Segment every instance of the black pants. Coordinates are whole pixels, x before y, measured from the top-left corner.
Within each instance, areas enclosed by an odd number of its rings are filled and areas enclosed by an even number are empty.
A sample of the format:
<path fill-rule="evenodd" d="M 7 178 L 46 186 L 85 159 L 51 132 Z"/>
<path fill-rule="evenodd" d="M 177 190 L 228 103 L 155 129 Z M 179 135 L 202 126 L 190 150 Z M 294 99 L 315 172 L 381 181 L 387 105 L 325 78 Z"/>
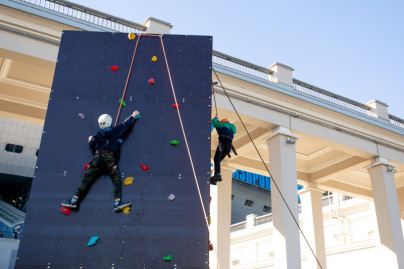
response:
<path fill-rule="evenodd" d="M 221 173 L 220 162 L 230 153 L 232 146 L 232 141 L 231 139 L 219 137 L 219 144 L 216 151 L 214 158 L 215 170 L 215 175 Z"/>
<path fill-rule="evenodd" d="M 122 183 L 118 168 L 116 164 L 116 160 L 114 156 L 110 154 L 106 153 L 96 154 L 93 158 L 92 163 L 86 172 L 83 179 L 76 192 L 75 195 L 79 197 L 79 199 L 83 198 L 89 188 L 102 174 L 107 173 L 110 177 L 112 181 L 114 189 L 114 199 L 121 199 Z"/>

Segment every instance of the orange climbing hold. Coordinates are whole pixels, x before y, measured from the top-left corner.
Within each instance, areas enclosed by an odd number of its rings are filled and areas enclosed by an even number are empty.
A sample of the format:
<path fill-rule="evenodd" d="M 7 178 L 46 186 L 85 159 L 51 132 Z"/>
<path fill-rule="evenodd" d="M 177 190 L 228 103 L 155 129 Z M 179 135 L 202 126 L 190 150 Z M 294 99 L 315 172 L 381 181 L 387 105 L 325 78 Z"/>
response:
<path fill-rule="evenodd" d="M 128 34 L 129 41 L 130 40 L 132 40 L 136 38 L 136 37 L 135 33 L 131 32 Z"/>
<path fill-rule="evenodd" d="M 60 209 L 61 212 L 68 216 L 71 214 L 71 210 L 69 208 L 62 206 Z"/>
<path fill-rule="evenodd" d="M 131 185 L 133 182 L 134 178 L 132 177 L 128 177 L 124 180 L 123 184 L 126 185 Z"/>
<path fill-rule="evenodd" d="M 130 210 L 130 207 L 126 207 L 122 209 L 123 213 L 125 214 L 129 214 Z"/>
<path fill-rule="evenodd" d="M 140 165 L 140 166 L 143 171 L 146 171 L 150 170 L 150 167 L 147 166 L 142 164 L 141 162 Z"/>
<path fill-rule="evenodd" d="M 154 78 L 150 78 L 148 81 L 148 82 L 150 85 L 154 85 L 155 83 Z"/>
<path fill-rule="evenodd" d="M 176 109 L 180 108 L 180 104 L 172 104 L 172 106 L 175 110 Z"/>
<path fill-rule="evenodd" d="M 111 66 L 110 70 L 111 69 L 113 71 L 117 71 L 119 68 L 119 66 Z"/>

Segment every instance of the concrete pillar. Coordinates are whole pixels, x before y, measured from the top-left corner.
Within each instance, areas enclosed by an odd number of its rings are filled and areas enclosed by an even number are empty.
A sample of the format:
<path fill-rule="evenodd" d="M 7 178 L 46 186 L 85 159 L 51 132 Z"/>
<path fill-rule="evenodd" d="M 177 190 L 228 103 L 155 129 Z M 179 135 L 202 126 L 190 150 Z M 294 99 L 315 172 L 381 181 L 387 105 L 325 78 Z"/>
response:
<path fill-rule="evenodd" d="M 397 194 L 395 182 L 395 165 L 388 162 L 385 158 L 377 157 L 375 161 L 370 166 L 365 167 L 368 171 L 371 181 L 375 207 L 380 239 L 382 254 L 384 259 L 395 260 L 397 261 L 397 268 L 404 269 L 404 243 Z"/>
<path fill-rule="evenodd" d="M 155 34 L 169 34 L 172 27 L 172 26 L 170 23 L 151 17 L 147 19 L 147 20 L 144 24 L 147 28 L 146 33 Z"/>
<path fill-rule="evenodd" d="M 302 229 L 309 243 L 311 248 L 316 256 L 314 256 L 308 246 L 307 247 L 307 258 L 308 268 L 319 268 L 326 269 L 326 255 L 324 235 L 323 219 L 322 208 L 322 194 L 324 191 L 317 188 L 311 187 L 306 187 L 302 190 L 298 192 L 300 197 L 302 213 L 301 214 L 303 222 L 303 226 Z M 304 241 L 303 245 L 307 245 Z M 319 266 L 318 261 L 320 264 Z"/>
<path fill-rule="evenodd" d="M 225 162 L 222 162 L 221 171 L 222 181 L 218 182 L 216 186 L 211 185 L 210 191 L 212 199 L 210 206 L 211 225 L 210 226 L 210 238 L 215 250 L 210 252 L 209 262 L 211 269 L 230 269 L 230 243 L 231 209 L 232 181 L 232 175 L 233 171 L 225 166 Z M 219 266 L 216 264 L 219 263 Z"/>
<path fill-rule="evenodd" d="M 271 192 L 274 238 L 274 243 L 276 246 L 275 254 L 276 264 L 276 268 L 301 269 L 300 237 L 298 227 L 292 216 L 298 221 L 297 177 L 296 166 L 296 147 L 295 143 L 299 136 L 291 133 L 289 129 L 283 127 L 279 127 L 266 139 L 268 144 L 270 166 L 271 176 Z M 289 208 L 288 209 L 279 191 L 281 192 Z M 276 189 L 275 182 L 279 189 Z"/>
<path fill-rule="evenodd" d="M 380 101 L 376 100 L 373 100 L 369 102 L 365 105 L 372 107 L 370 111 L 376 114 L 377 114 L 378 118 L 384 119 L 389 121 L 388 109 L 388 105 Z"/>
<path fill-rule="evenodd" d="M 274 72 L 269 76 L 270 81 L 271 81 L 275 83 L 279 83 L 287 85 L 293 87 L 293 73 L 294 69 L 288 66 L 278 62 L 275 63 L 268 69 Z"/>

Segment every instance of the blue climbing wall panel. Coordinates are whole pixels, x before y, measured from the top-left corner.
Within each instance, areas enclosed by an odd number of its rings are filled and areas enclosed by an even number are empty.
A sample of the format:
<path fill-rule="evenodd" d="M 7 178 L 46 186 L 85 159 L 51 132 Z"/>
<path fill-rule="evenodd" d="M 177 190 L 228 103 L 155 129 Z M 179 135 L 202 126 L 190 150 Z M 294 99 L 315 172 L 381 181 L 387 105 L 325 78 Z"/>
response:
<path fill-rule="evenodd" d="M 17 258 L 16 268 L 94 268 L 208 268 L 208 232 L 177 110 L 171 106 L 175 103 L 161 43 L 160 36 L 137 36 L 135 40 L 129 40 L 127 34 L 65 31 L 62 37 L 44 129 L 23 234 Z M 185 132 L 202 196 L 204 207 L 209 215 L 209 194 L 211 91 L 212 37 L 202 36 L 165 35 L 162 38 Z M 123 180 L 127 177 L 134 177 L 133 185 L 123 186 L 122 198 L 133 203 L 129 214 L 113 212 L 113 186 L 108 176 L 102 176 L 93 185 L 77 211 L 73 212 L 68 216 L 59 211 L 61 202 L 72 196 L 82 179 L 83 165 L 91 160 L 92 154 L 87 145 L 88 136 L 95 134 L 98 129 L 97 118 L 104 113 L 109 113 L 115 120 L 138 38 L 138 45 L 124 100 L 127 106 L 123 107 L 119 119 L 120 123 L 135 110 L 140 110 L 141 117 L 122 144 L 119 168 Z M 96 244 L 90 247 L 86 244 L 92 236 L 101 236 Z M 180 140 L 179 146 L 170 145 L 170 140 Z M 150 170 L 142 171 L 140 163 L 149 166 Z M 172 261 L 164 261 L 163 256 L 172 255 Z M 167 199 L 171 193 L 176 196 L 174 202 Z M 149 78 L 154 78 L 155 85 L 148 84 Z M 118 66 L 118 71 L 112 71 L 110 66 Z M 158 58 L 156 62 L 150 61 L 154 55 Z M 84 115 L 84 119 L 78 116 L 79 112 Z"/>

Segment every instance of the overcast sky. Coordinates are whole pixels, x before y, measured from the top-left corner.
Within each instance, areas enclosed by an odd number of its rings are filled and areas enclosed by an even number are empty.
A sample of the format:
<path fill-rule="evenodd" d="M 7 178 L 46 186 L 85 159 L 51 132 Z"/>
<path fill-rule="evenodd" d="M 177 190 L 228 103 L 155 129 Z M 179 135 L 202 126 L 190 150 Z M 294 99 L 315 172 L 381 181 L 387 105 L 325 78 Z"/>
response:
<path fill-rule="evenodd" d="M 215 0 L 146 0 L 142 1 L 130 0 L 70 0 L 70 1 L 129 20 L 142 24 L 151 16 L 173 24 L 171 34 L 208 35 L 213 36 L 213 49 L 267 68 L 275 62 L 280 62 L 294 68 L 294 77 L 298 79 L 362 103 L 377 99 L 389 105 L 389 113 L 404 119 L 404 84 L 401 80 L 404 76 L 404 1 L 344 0 L 335 1 L 327 0 L 310 1 L 300 0 L 293 1 L 281 0 Z"/>

